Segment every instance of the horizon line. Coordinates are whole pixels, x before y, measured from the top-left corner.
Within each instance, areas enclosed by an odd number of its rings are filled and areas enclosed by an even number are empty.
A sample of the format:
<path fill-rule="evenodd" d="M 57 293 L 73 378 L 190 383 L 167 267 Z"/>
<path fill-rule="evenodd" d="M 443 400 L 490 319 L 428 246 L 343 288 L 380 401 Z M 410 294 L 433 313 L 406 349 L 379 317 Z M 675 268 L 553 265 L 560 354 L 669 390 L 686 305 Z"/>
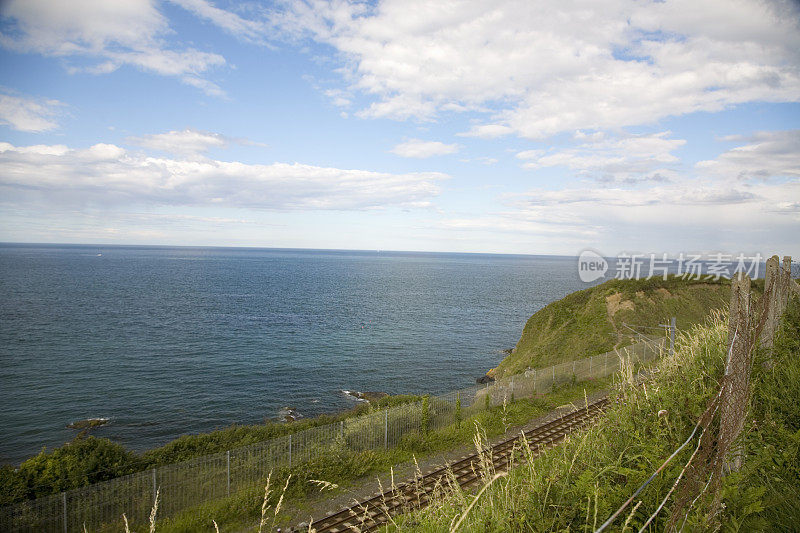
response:
<path fill-rule="evenodd" d="M 579 254 L 572 255 L 545 253 L 538 254 L 524 253 L 457 251 L 433 251 L 366 248 L 362 249 L 354 248 L 312 248 L 300 247 L 254 246 L 242 245 L 238 246 L 222 245 L 185 245 L 163 244 L 133 244 L 111 243 L 85 243 L 71 242 L 67 243 L 49 242 L 0 241 L 0 246 L 41 246 L 94 247 L 161 248 L 210 249 L 255 250 L 279 250 L 292 251 L 345 252 L 390 253 L 425 254 L 481 255 L 533 257 L 546 257 L 577 258 Z"/>

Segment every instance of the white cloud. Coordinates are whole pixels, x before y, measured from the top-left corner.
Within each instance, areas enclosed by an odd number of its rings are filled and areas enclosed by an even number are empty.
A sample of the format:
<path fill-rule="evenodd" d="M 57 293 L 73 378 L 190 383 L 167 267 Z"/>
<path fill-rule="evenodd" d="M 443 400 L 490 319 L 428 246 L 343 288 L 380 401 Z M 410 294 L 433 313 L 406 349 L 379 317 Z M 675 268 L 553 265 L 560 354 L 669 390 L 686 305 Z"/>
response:
<path fill-rule="evenodd" d="M 725 137 L 725 141 L 742 141 L 748 144 L 734 148 L 722 154 L 714 160 L 702 161 L 697 163 L 696 167 L 700 173 L 724 178 L 744 180 L 757 179 L 786 178 L 800 178 L 800 130 L 790 130 L 786 131 L 772 131 L 760 132 L 750 137 L 735 136 Z"/>
<path fill-rule="evenodd" d="M 733 205 L 750 202 L 760 198 L 755 193 L 745 189 L 730 189 L 721 184 L 701 184 L 693 185 L 685 183 L 679 185 L 661 186 L 644 189 L 611 188 L 546 190 L 542 189 L 529 191 L 523 195 L 514 195 L 515 200 L 510 204 L 520 208 L 548 208 L 558 206 L 598 205 L 608 207 L 635 207 L 662 206 L 672 208 L 683 206 Z"/>
<path fill-rule="evenodd" d="M 493 235 L 497 241 L 515 240 L 523 250 L 530 243 L 543 243 L 549 253 L 578 254 L 584 247 L 593 247 L 612 255 L 621 251 L 619 247 L 646 252 L 712 251 L 722 249 L 770 254 L 777 250 L 786 250 L 786 244 L 796 242 L 796 229 L 800 223 L 800 183 L 778 184 L 760 183 L 754 186 L 731 187 L 719 182 L 690 183 L 686 182 L 633 190 L 625 188 L 574 188 L 562 190 L 532 189 L 523 194 L 505 196 L 506 210 L 476 217 L 446 219 L 440 223 L 444 229 L 475 234 Z M 498 232 L 506 235 L 501 239 L 497 237 Z"/>
<path fill-rule="evenodd" d="M 328 89 L 324 91 L 325 95 L 330 98 L 333 105 L 344 108 L 349 107 L 352 103 L 352 96 L 349 92 L 338 89 Z"/>
<path fill-rule="evenodd" d="M 469 131 L 458 134 L 458 135 L 466 137 L 475 137 L 485 139 L 491 139 L 511 134 L 515 131 L 510 127 L 505 125 L 495 124 L 486 124 L 482 125 L 474 125 Z"/>
<path fill-rule="evenodd" d="M 19 131 L 32 132 L 40 132 L 52 130 L 59 126 L 54 118 L 57 114 L 58 108 L 64 104 L 54 99 L 39 99 L 12 93 L 0 88 L 0 123 Z"/>
<path fill-rule="evenodd" d="M 238 38 L 258 44 L 266 44 L 264 37 L 265 28 L 263 23 L 253 20 L 243 18 L 235 13 L 218 8 L 209 2 L 204 0 L 168 0 L 171 2 L 191 12 L 200 18 L 207 20 Z"/>
<path fill-rule="evenodd" d="M 444 110 L 480 111 L 493 110 L 485 124 L 475 124 L 465 135 L 489 138 L 511 133 L 535 139 L 578 129 L 600 130 L 655 122 L 664 117 L 700 111 L 718 111 L 745 101 L 800 101 L 800 10 L 789 0 L 768 1 L 730 0 L 647 2 L 628 0 L 533 3 L 526 0 L 431 2 L 424 0 L 384 0 L 373 6 L 335 1 L 310 0 L 293 4 L 278 20 L 285 29 L 334 46 L 344 59 L 344 79 L 373 100 L 360 116 L 430 120 Z"/>
<path fill-rule="evenodd" d="M 63 146 L 39 146 L 17 147 L 8 143 L 0 143 L 0 188 L 4 201 L 22 205 L 36 201 L 58 205 L 135 205 L 211 206 L 282 210 L 359 210 L 389 207 L 428 207 L 439 192 L 439 182 L 449 176 L 433 172 L 397 174 L 283 163 L 260 165 L 221 161 L 202 158 L 189 160 L 151 157 L 128 152 L 116 145 L 98 144 L 86 149 L 74 149 Z"/>
<path fill-rule="evenodd" d="M 794 130 L 759 132 L 751 136 L 730 136 L 723 140 L 745 144 L 725 152 L 714 160 L 698 163 L 699 176 L 687 174 L 685 169 L 673 172 L 670 183 L 636 181 L 635 187 L 619 176 L 636 176 L 640 165 L 647 171 L 647 160 L 654 159 L 652 166 L 673 161 L 672 151 L 682 145 L 682 141 L 668 138 L 668 132 L 651 135 L 618 138 L 584 134 L 574 136 L 586 142 L 576 149 L 547 153 L 542 150 L 521 151 L 517 157 L 535 164 L 554 163 L 578 170 L 585 169 L 597 172 L 615 168 L 615 184 L 593 185 L 589 182 L 557 190 L 539 187 L 520 193 L 506 193 L 500 197 L 504 210 L 473 217 L 449 217 L 440 226 L 451 231 L 475 232 L 487 236 L 502 232 L 506 241 L 514 241 L 524 248 L 527 243 L 542 243 L 550 252 L 575 254 L 588 245 L 613 255 L 623 243 L 626 249 L 647 252 L 714 251 L 708 249 L 710 243 L 717 249 L 756 251 L 769 255 L 795 241 L 800 221 L 800 132 Z"/>
<path fill-rule="evenodd" d="M 187 129 L 180 131 L 173 130 L 165 133 L 144 135 L 140 137 L 132 137 L 127 140 L 132 143 L 146 148 L 182 155 L 197 154 L 206 152 L 212 148 L 225 148 L 228 144 L 228 139 L 222 135 L 216 133 L 200 131 L 192 129 Z"/>
<path fill-rule="evenodd" d="M 217 133 L 197 130 L 189 128 L 180 131 L 176 130 L 157 134 L 147 134 L 138 137 L 134 136 L 126 139 L 129 143 L 146 148 L 183 156 L 189 156 L 202 154 L 214 148 L 226 148 L 232 143 L 245 146 L 253 146 L 266 147 L 266 144 L 243 138 L 233 138 Z"/>
<path fill-rule="evenodd" d="M 527 150 L 516 154 L 517 158 L 524 160 L 523 168 L 533 169 L 562 166 L 574 171 L 579 175 L 591 177 L 608 182 L 635 182 L 648 180 L 659 181 L 666 181 L 676 173 L 669 167 L 680 161 L 672 152 L 686 144 L 685 140 L 668 138 L 671 132 L 663 132 L 654 134 L 607 138 L 603 135 L 589 135 L 579 132 L 574 138 L 587 141 L 574 148 L 550 151 L 542 150 Z"/>
<path fill-rule="evenodd" d="M 116 0 L 109 2 L 99 2 L 91 0 L 76 0 L 69 2 L 54 0 L 10 0 L 3 7 L 2 15 L 9 23 L 0 35 L 0 44 L 15 50 L 71 59 L 88 58 L 97 62 L 87 67 L 79 62 L 68 67 L 72 71 L 84 70 L 95 73 L 108 73 L 126 64 L 161 75 L 174 76 L 213 95 L 221 95 L 221 89 L 201 76 L 210 69 L 225 64 L 225 59 L 220 55 L 191 48 L 176 50 L 169 48 L 163 37 L 171 31 L 165 17 L 160 13 L 152 0 Z"/>
<path fill-rule="evenodd" d="M 447 144 L 436 141 L 425 141 L 417 139 L 411 139 L 393 147 L 390 151 L 391 152 L 402 157 L 413 158 L 428 158 L 433 156 L 450 154 L 458 152 L 460 148 L 458 144 Z"/>

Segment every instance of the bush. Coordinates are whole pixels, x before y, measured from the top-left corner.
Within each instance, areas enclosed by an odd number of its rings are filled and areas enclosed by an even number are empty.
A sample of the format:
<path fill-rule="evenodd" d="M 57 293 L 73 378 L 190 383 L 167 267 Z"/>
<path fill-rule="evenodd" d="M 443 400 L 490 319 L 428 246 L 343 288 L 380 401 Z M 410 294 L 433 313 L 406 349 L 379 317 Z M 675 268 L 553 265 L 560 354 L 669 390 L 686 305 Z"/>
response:
<path fill-rule="evenodd" d="M 369 404 L 362 404 L 351 410 L 334 415 L 322 415 L 314 418 L 285 423 L 270 422 L 254 425 L 235 425 L 209 433 L 182 436 L 158 448 L 148 450 L 139 455 L 108 439 L 81 435 L 63 446 L 50 451 L 44 449 L 37 455 L 25 461 L 17 468 L 7 465 L 0 467 L 0 505 L 5 505 L 52 494 L 152 468 L 256 443 L 368 413 L 370 410 L 395 406 L 421 400 L 420 396 L 408 395 L 386 396 Z"/>
<path fill-rule="evenodd" d="M 423 396 L 422 406 L 421 430 L 423 434 L 429 433 L 430 429 L 430 413 L 429 396 Z"/>
<path fill-rule="evenodd" d="M 134 453 L 107 439 L 80 435 L 72 441 L 50 453 L 44 449 L 37 455 L 23 462 L 17 470 L 6 465 L 0 472 L 0 502 L 4 505 L 18 501 L 47 495 L 110 479 L 132 473 L 141 468 L 141 461 Z"/>

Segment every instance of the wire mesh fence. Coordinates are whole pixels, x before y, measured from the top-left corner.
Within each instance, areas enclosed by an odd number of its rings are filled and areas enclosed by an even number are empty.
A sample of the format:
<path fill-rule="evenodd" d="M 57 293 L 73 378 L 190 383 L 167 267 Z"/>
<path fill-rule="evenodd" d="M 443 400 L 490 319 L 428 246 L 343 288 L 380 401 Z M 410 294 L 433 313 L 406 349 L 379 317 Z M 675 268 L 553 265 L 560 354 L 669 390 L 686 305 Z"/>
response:
<path fill-rule="evenodd" d="M 532 369 L 525 372 L 498 380 L 491 386 L 477 393 L 480 398 L 489 393 L 491 405 L 498 405 L 509 400 L 529 397 L 546 393 L 563 384 L 601 378 L 615 373 L 621 369 L 624 360 L 634 364 L 641 363 L 648 363 L 657 359 L 666 345 L 666 338 L 651 338 L 632 345 L 591 357 L 567 362 L 541 369 Z"/>
<path fill-rule="evenodd" d="M 267 441 L 148 470 L 81 488 L 0 508 L 0 532 L 50 531 L 55 532 L 121 530 L 123 512 L 131 524 L 145 524 L 158 492 L 159 501 L 158 514 L 160 518 L 169 517 L 206 502 L 227 497 L 262 484 L 271 471 L 326 457 L 336 450 L 360 451 L 399 446 L 405 435 L 446 427 L 486 407 L 488 394 L 490 405 L 496 406 L 512 400 L 532 397 L 569 382 L 603 378 L 618 371 L 624 359 L 634 363 L 647 363 L 658 358 L 665 346 L 666 338 L 645 340 L 615 351 L 503 378 L 490 385 L 477 385 L 411 403 L 399 405 L 301 431 Z"/>

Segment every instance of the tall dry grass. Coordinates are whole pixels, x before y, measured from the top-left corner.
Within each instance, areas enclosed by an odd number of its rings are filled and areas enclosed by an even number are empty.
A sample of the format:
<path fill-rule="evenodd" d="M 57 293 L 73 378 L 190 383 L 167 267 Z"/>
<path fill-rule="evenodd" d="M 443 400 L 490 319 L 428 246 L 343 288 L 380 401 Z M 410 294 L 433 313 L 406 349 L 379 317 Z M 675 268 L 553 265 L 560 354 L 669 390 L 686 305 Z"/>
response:
<path fill-rule="evenodd" d="M 557 531 L 593 531 L 686 439 L 709 398 L 716 394 L 724 365 L 727 324 L 725 313 L 715 313 L 707 324 L 678 335 L 675 354 L 665 354 L 648 381 L 640 384 L 633 364 L 625 359 L 615 380 L 616 387 L 611 408 L 601 422 L 570 435 L 562 445 L 537 455 L 523 438 L 514 452 L 516 466 L 506 475 L 496 473 L 484 452 L 478 464 L 483 485 L 476 495 L 466 494 L 455 486 L 446 495 L 412 516 L 398 519 L 395 529 L 419 531 L 503 531 L 512 530 Z M 694 447 L 690 447 L 685 455 L 651 484 L 617 526 L 625 529 L 641 527 L 669 492 Z M 478 449 L 485 447 L 480 431 L 475 431 L 474 441 Z M 663 529 L 661 518 L 655 518 L 652 531 Z"/>

